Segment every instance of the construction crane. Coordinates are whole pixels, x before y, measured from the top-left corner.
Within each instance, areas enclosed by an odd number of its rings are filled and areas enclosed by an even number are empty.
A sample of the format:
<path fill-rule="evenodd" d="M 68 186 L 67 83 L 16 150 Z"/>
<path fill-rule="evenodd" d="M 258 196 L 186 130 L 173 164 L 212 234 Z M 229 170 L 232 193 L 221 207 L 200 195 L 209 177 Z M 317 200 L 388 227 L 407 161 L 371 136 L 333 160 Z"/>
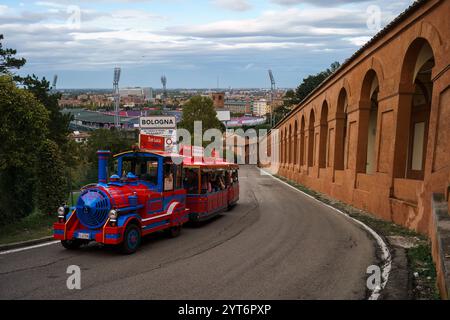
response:
<path fill-rule="evenodd" d="M 114 70 L 113 86 L 114 94 L 115 110 L 114 117 L 115 127 L 119 129 L 120 123 L 119 119 L 120 101 L 119 83 L 121 71 L 120 67 L 116 67 Z"/>
<path fill-rule="evenodd" d="M 275 125 L 274 124 L 273 109 L 273 98 L 276 88 L 275 77 L 274 79 L 273 73 L 271 69 L 268 70 L 268 71 L 271 84 L 270 100 L 270 104 L 271 112 L 270 111 L 271 117 L 271 126 Z"/>

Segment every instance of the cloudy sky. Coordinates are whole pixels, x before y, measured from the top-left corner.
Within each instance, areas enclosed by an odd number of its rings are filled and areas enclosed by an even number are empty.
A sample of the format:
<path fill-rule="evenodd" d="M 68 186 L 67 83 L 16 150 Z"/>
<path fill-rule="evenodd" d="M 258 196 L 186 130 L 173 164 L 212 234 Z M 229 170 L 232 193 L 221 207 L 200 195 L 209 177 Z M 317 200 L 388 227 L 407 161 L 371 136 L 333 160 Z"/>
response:
<path fill-rule="evenodd" d="M 25 74 L 32 73 L 49 78 L 58 73 L 58 88 L 111 88 L 113 68 L 119 65 L 122 69 L 121 86 L 151 86 L 159 89 L 161 74 L 167 75 L 169 88 L 216 88 L 218 78 L 220 87 L 270 87 L 267 72 L 269 68 L 273 70 L 278 87 L 296 87 L 303 77 L 326 68 L 334 61 L 342 62 L 379 30 L 411 4 L 412 0 L 390 0 L 372 1 L 350 0 L 124 0 L 56 0 L 40 1 L 0 0 L 0 33 L 4 33 L 6 46 L 16 48 L 20 56 L 24 56 L 29 61 L 21 73 Z"/>

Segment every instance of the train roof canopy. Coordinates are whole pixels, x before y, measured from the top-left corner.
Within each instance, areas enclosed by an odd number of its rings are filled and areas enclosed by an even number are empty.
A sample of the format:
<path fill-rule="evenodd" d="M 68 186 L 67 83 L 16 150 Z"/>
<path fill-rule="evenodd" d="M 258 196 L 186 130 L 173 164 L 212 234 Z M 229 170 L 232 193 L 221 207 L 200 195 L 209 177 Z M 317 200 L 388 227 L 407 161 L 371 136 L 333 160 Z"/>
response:
<path fill-rule="evenodd" d="M 133 156 L 145 155 L 150 156 L 156 156 L 164 158 L 169 158 L 178 159 L 182 158 L 184 167 L 191 168 L 219 169 L 238 169 L 239 167 L 237 164 L 225 161 L 224 159 L 217 157 L 198 157 L 181 155 L 177 153 L 171 153 L 163 151 L 153 150 L 139 149 L 131 150 L 119 153 L 114 155 L 113 158 L 118 158 L 123 157 L 128 155 Z"/>

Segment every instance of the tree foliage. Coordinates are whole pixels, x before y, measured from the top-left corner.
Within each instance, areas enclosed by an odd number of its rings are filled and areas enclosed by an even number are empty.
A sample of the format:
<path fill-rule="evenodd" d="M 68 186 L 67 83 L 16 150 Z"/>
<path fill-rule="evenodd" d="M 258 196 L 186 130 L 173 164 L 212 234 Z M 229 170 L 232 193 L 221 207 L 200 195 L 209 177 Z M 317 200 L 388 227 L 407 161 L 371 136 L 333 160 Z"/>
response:
<path fill-rule="evenodd" d="M 36 75 L 34 75 L 24 77 L 21 82 L 29 92 L 33 93 L 38 100 L 42 103 L 49 112 L 49 121 L 48 125 L 49 133 L 49 138 L 55 142 L 60 146 L 64 146 L 68 142 L 69 124 L 73 117 L 69 114 L 61 114 L 58 101 L 61 97 L 61 93 L 52 93 L 50 89 L 50 82 L 46 80 L 46 78 L 39 79 Z"/>
<path fill-rule="evenodd" d="M 15 58 L 16 50 L 8 48 L 4 49 L 2 44 L 3 36 L 0 34 L 0 120 L 2 124 L 0 130 L 0 225 L 23 217 L 31 213 L 35 208 L 44 213 L 53 213 L 65 199 L 69 188 L 65 180 L 69 170 L 65 168 L 74 164 L 70 144 L 67 137 L 70 118 L 61 114 L 58 105 L 59 94 L 52 93 L 48 82 L 45 78 L 41 80 L 34 75 L 25 77 L 14 76 L 12 70 L 21 68 L 25 63 L 25 58 Z M 21 83 L 21 88 L 17 87 L 16 82 Z"/>
<path fill-rule="evenodd" d="M 302 83 L 296 88 L 295 93 L 295 99 L 293 99 L 294 102 L 299 103 L 304 99 L 328 77 L 337 70 L 340 66 L 339 62 L 333 62 L 330 67 L 325 70 L 314 75 L 310 75 L 303 79 Z"/>
<path fill-rule="evenodd" d="M 18 53 L 15 49 L 7 48 L 3 48 L 2 41 L 4 38 L 3 34 L 0 34 L 0 75 L 3 74 L 11 74 L 11 70 L 14 69 L 20 69 L 26 62 L 27 61 L 23 58 L 17 58 L 14 56 Z"/>
<path fill-rule="evenodd" d="M 132 146 L 136 141 L 135 137 L 127 136 L 125 132 L 113 129 L 96 129 L 98 130 L 92 131 L 87 144 L 80 147 L 80 153 L 83 155 L 81 159 L 83 174 L 82 176 L 78 176 L 75 180 L 79 181 L 83 184 L 91 183 L 96 181 L 97 177 L 98 163 L 96 154 L 98 150 L 109 150 L 113 155 L 125 151 L 130 150 Z M 113 170 L 113 161 L 109 162 L 111 173 Z"/>
<path fill-rule="evenodd" d="M 41 103 L 29 92 L 25 90 L 17 88 L 12 79 L 8 76 L 0 76 L 0 122 L 2 125 L 0 127 L 0 171 L 10 167 L 29 167 L 33 165 L 33 156 L 48 133 L 47 127 L 49 119 L 49 113 Z"/>
<path fill-rule="evenodd" d="M 0 224 L 23 217 L 31 213 L 34 205 L 33 199 L 35 182 L 36 182 L 35 169 L 37 163 L 36 152 L 40 148 L 48 133 L 47 125 L 49 120 L 48 110 L 29 92 L 18 88 L 9 76 L 0 76 L 0 124 L 0 142 Z"/>
<path fill-rule="evenodd" d="M 37 154 L 36 173 L 36 204 L 41 213 L 48 214 L 54 214 L 59 206 L 67 200 L 67 188 L 66 171 L 64 162 L 57 144 L 53 140 L 47 139 L 42 142 Z"/>
<path fill-rule="evenodd" d="M 20 219 L 32 213 L 35 204 L 34 201 L 34 192 L 33 192 L 36 181 L 34 177 L 34 168 L 29 168 L 9 167 L 0 171 L 0 226 Z"/>
<path fill-rule="evenodd" d="M 285 95 L 284 99 L 283 104 L 274 111 L 275 124 L 282 120 L 292 108 L 293 106 L 298 104 L 302 101 L 314 90 L 327 78 L 337 70 L 340 66 L 339 62 L 333 62 L 330 67 L 323 71 L 313 75 L 310 75 L 303 79 L 301 84 L 295 90 L 288 90 Z"/>
<path fill-rule="evenodd" d="M 97 161 L 97 157 L 96 152 L 99 150 L 109 150 L 112 154 L 116 154 L 131 149 L 133 141 L 125 136 L 123 132 L 113 129 L 99 129 L 92 131 L 86 146 L 86 151 L 85 153 L 89 162 L 93 163 Z"/>
<path fill-rule="evenodd" d="M 214 109 L 213 102 L 210 98 L 206 97 L 198 96 L 194 96 L 185 104 L 183 108 L 182 121 L 178 125 L 179 128 L 183 128 L 189 131 L 193 139 L 194 127 L 194 121 L 202 121 L 202 135 L 206 130 L 214 128 L 218 129 L 223 131 L 225 129 L 223 124 L 218 120 L 216 110 Z"/>

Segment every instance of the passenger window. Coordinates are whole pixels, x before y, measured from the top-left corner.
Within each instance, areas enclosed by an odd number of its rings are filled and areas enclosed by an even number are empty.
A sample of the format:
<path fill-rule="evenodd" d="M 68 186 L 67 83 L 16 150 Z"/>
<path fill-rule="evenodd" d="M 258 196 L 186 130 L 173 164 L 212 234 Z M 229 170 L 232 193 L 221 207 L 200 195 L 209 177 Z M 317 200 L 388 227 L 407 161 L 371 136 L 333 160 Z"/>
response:
<path fill-rule="evenodd" d="M 183 180 L 184 180 L 183 184 L 185 189 L 186 189 L 188 194 L 198 194 L 199 192 L 198 169 L 197 170 L 193 169 L 186 169 L 184 172 L 184 176 Z"/>
<path fill-rule="evenodd" d="M 184 186 L 182 185 L 183 179 L 183 175 L 182 166 L 180 165 L 174 165 L 175 177 L 176 180 L 175 185 L 175 189 L 180 189 Z"/>
<path fill-rule="evenodd" d="M 156 161 L 147 161 L 146 165 L 146 169 L 144 174 L 143 175 L 142 179 L 155 185 L 157 185 L 158 167 L 158 162 Z"/>
<path fill-rule="evenodd" d="M 173 167 L 172 163 L 168 163 L 164 164 L 164 191 L 173 191 L 174 189 L 174 180 Z"/>

